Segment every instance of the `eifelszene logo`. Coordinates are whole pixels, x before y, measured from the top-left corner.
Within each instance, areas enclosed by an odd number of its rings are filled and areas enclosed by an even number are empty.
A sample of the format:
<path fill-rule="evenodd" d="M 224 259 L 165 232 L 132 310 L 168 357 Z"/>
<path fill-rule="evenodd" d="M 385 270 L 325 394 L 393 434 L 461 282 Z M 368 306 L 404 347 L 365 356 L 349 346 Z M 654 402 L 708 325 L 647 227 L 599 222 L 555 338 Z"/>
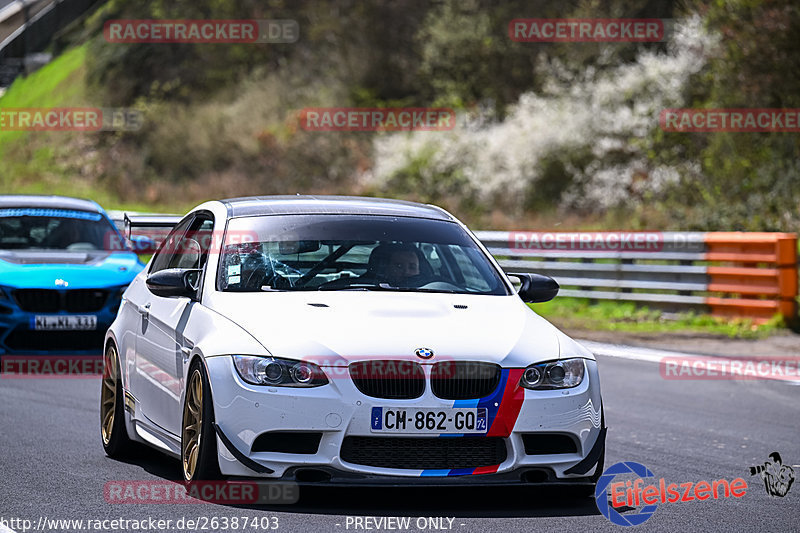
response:
<path fill-rule="evenodd" d="M 620 485 L 630 487 L 631 481 L 612 483 L 617 476 L 636 477 L 634 485 L 637 489 L 643 478 L 654 478 L 653 472 L 643 465 L 633 462 L 621 462 L 613 465 L 604 471 L 597 483 L 595 493 L 595 497 L 598 509 L 605 517 L 615 524 L 625 526 L 632 526 L 641 524 L 650 518 L 657 508 L 655 502 L 625 516 L 621 515 L 617 509 L 625 505 L 625 499 L 617 505 L 616 490 Z M 625 508 L 631 511 L 634 500 L 638 501 L 638 498 L 631 498 L 631 489 L 629 488 L 628 493 L 631 506 Z M 609 500 L 609 485 L 611 485 L 611 500 Z"/>
<path fill-rule="evenodd" d="M 746 494 L 747 484 L 744 479 L 704 481 L 667 484 L 664 478 L 658 479 L 656 483 L 646 484 L 645 478 L 655 478 L 655 474 L 642 464 L 631 462 L 621 462 L 613 465 L 606 470 L 597 482 L 595 493 L 596 503 L 599 511 L 610 521 L 620 526 L 634 526 L 644 523 L 655 513 L 659 503 L 672 503 L 732 497 L 741 498 Z"/>

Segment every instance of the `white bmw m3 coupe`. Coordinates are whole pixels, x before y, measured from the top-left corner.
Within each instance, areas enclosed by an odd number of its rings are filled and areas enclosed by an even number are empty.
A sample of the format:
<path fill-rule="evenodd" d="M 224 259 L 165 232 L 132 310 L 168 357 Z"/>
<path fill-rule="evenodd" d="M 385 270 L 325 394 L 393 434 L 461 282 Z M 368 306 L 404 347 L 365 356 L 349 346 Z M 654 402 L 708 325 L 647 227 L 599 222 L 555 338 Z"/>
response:
<path fill-rule="evenodd" d="M 510 274 L 520 280 L 518 291 L 477 238 L 448 212 L 430 205 L 368 198 L 295 196 L 242 198 L 204 203 L 177 222 L 154 256 L 125 292 L 119 311 L 105 338 L 105 364 L 101 400 L 101 437 L 107 455 L 122 456 L 134 440 L 181 459 L 185 481 L 240 477 L 335 485 L 593 484 L 602 472 L 606 435 L 597 365 L 593 354 L 540 317 L 526 303 L 549 301 L 559 290 L 554 279 L 534 274 Z"/>

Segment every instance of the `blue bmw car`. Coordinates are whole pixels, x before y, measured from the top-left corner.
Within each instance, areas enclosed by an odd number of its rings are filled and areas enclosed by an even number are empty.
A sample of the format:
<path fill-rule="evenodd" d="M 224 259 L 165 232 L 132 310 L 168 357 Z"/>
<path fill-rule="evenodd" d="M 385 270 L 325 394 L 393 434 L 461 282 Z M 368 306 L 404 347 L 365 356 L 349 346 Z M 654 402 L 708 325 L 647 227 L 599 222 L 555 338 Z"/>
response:
<path fill-rule="evenodd" d="M 122 237 L 104 210 L 94 201 L 59 196 L 8 195 L 0 197 L 0 354 L 102 354 L 104 333 L 116 316 L 124 290 L 144 266 Z"/>

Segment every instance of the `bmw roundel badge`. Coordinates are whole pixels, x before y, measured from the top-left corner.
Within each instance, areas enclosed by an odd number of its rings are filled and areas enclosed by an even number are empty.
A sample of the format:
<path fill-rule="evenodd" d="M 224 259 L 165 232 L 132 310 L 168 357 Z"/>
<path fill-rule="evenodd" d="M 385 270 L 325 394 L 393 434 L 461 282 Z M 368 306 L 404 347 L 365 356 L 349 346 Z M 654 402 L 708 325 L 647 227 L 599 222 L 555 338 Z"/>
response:
<path fill-rule="evenodd" d="M 428 348 L 419 348 L 415 350 L 415 355 L 422 359 L 426 359 L 424 360 L 431 359 L 434 355 L 434 351 Z"/>

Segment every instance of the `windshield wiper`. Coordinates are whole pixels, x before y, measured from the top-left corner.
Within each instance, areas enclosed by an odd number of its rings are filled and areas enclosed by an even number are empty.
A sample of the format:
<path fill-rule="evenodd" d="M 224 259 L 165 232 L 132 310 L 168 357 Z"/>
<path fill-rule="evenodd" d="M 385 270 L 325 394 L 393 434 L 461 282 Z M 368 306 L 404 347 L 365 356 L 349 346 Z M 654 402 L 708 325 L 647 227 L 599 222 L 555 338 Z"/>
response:
<path fill-rule="evenodd" d="M 322 291 L 351 290 L 364 290 L 387 291 L 402 291 L 402 288 L 392 286 L 386 283 L 353 283 L 347 285 L 338 287 L 332 286 L 329 287 L 321 286 L 316 289 Z"/>
<path fill-rule="evenodd" d="M 458 294 L 478 294 L 480 293 L 471 292 L 463 290 L 441 289 L 431 289 L 419 288 L 413 290 L 416 292 L 435 293 Z"/>
<path fill-rule="evenodd" d="M 349 285 L 338 287 L 330 287 L 320 286 L 317 290 L 325 291 L 346 290 L 365 290 L 382 291 L 405 292 L 435 293 L 458 294 L 474 294 L 474 293 L 457 290 L 443 289 L 431 289 L 408 287 L 399 287 L 390 285 L 386 283 L 381 283 L 377 284 L 371 283 L 354 283 Z"/>
<path fill-rule="evenodd" d="M 266 285 L 260 287 L 260 290 L 266 292 L 288 292 L 288 289 L 279 289 Z"/>

